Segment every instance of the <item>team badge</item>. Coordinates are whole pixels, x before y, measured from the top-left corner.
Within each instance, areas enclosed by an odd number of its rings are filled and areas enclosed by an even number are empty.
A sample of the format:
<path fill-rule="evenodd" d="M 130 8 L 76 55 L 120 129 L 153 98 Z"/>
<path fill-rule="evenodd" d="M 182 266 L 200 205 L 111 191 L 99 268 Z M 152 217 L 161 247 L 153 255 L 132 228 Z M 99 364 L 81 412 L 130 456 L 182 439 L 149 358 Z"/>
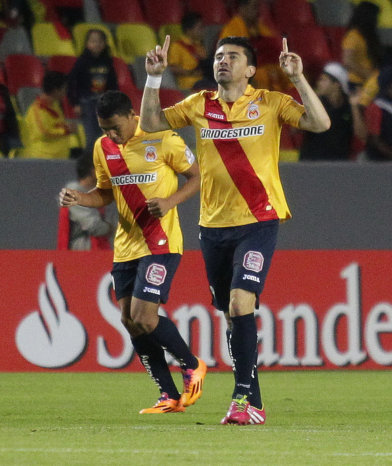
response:
<path fill-rule="evenodd" d="M 257 119 L 260 115 L 258 105 L 254 104 L 251 104 L 248 109 L 248 113 L 247 114 L 248 118 L 252 120 Z"/>
<path fill-rule="evenodd" d="M 165 280 L 167 274 L 167 270 L 166 269 L 163 265 L 155 263 L 152 263 L 147 269 L 145 277 L 148 283 L 150 283 L 157 286 L 161 285 Z"/>
<path fill-rule="evenodd" d="M 154 162 L 157 158 L 158 157 L 157 155 L 156 148 L 153 146 L 147 146 L 145 150 L 145 160 L 148 162 Z"/>
<path fill-rule="evenodd" d="M 261 271 L 263 267 L 264 259 L 263 255 L 260 252 L 256 251 L 249 251 L 244 255 L 243 266 L 246 269 L 257 273 Z"/>

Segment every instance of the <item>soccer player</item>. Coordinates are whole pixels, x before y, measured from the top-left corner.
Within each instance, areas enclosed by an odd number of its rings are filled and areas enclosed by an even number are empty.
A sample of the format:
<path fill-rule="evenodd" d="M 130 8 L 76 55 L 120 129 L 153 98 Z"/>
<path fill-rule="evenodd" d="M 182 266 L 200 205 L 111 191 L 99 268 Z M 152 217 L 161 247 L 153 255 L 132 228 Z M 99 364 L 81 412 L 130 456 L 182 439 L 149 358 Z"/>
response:
<path fill-rule="evenodd" d="M 171 283 L 183 251 L 182 237 L 176 205 L 193 196 L 199 189 L 200 179 L 199 170 L 193 154 L 178 135 L 171 130 L 148 135 L 141 130 L 130 100 L 126 95 L 118 91 L 107 91 L 98 100 L 97 107 L 98 123 L 105 134 L 94 143 L 94 162 L 97 178 L 97 186 L 87 193 L 66 188 L 60 192 L 60 204 L 67 207 L 77 205 L 97 208 L 109 204 L 114 198 L 120 215 L 114 245 L 114 260 L 112 274 L 115 293 L 122 312 L 122 322 L 130 334 L 134 348 L 146 370 L 159 387 L 161 395 L 157 403 L 151 408 L 143 409 L 140 413 L 157 413 L 182 412 L 201 396 L 203 380 L 206 373 L 206 364 L 193 355 L 170 319 L 158 315 L 159 304 L 167 301 Z M 182 396 L 177 390 L 164 356 L 164 349 L 171 353 L 181 365 L 184 384 Z M 185 184 L 178 190 L 177 173 L 181 173 L 186 179 Z"/>
<path fill-rule="evenodd" d="M 141 113 L 141 127 L 147 131 L 160 131 L 192 124 L 196 131 L 198 157 L 201 175 L 201 205 L 200 228 L 201 247 L 215 307 L 230 315 L 229 339 L 234 368 L 235 384 L 231 405 L 221 424 L 264 424 L 265 415 L 255 370 L 255 357 L 257 346 L 257 332 L 254 310 L 263 287 L 276 243 L 279 221 L 291 217 L 284 195 L 278 172 L 279 138 L 283 122 L 308 131 L 321 132 L 330 128 L 330 120 L 319 99 L 304 76 L 301 57 L 288 51 L 287 41 L 283 38 L 283 49 L 279 58 L 280 66 L 297 89 L 303 101 L 303 106 L 286 95 L 252 87 L 249 82 L 256 72 L 256 55 L 247 38 L 227 37 L 218 42 L 213 65 L 214 76 L 218 86 L 218 91 L 203 91 L 189 96 L 172 107 L 160 109 L 159 90 L 162 74 L 166 67 L 170 36 L 167 36 L 162 48 L 158 45 L 146 55 L 147 80 L 144 90 Z"/>

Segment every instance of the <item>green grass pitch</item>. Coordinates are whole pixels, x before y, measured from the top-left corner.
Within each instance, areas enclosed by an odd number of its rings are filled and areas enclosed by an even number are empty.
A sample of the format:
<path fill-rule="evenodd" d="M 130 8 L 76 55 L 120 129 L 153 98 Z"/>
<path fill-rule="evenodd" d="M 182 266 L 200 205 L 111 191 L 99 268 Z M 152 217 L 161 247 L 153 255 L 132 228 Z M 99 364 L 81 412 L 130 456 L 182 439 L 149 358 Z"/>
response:
<path fill-rule="evenodd" d="M 153 404 L 158 396 L 158 390 L 145 373 L 0 373 L 0 465 L 203 465 L 377 465 L 392 464 L 392 384 L 390 371 L 371 372 L 329 371 L 267 372 L 260 376 L 267 413 L 266 426 L 221 426 L 219 422 L 229 406 L 233 378 L 231 373 L 208 373 L 202 398 L 184 413 L 157 415 L 139 415 L 138 411 Z M 176 380 L 180 384 L 180 375 L 175 373 Z"/>

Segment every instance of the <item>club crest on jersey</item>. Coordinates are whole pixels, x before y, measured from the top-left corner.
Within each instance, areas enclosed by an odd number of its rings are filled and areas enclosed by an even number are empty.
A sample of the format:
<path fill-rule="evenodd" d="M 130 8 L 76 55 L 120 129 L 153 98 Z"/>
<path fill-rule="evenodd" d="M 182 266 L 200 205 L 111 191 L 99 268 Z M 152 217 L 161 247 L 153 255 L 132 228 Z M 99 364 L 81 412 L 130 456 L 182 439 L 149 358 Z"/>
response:
<path fill-rule="evenodd" d="M 249 251 L 244 255 L 243 266 L 246 269 L 257 273 L 261 271 L 263 267 L 264 259 L 263 255 L 260 252 L 256 251 Z"/>
<path fill-rule="evenodd" d="M 147 269 L 145 277 L 147 281 L 147 282 L 157 286 L 161 285 L 165 280 L 167 272 L 165 267 L 163 265 L 155 263 L 151 263 Z"/>
<path fill-rule="evenodd" d="M 145 160 L 148 162 L 154 162 L 157 158 L 158 157 L 157 155 L 156 148 L 153 146 L 147 146 L 145 149 Z"/>
<path fill-rule="evenodd" d="M 252 120 L 257 119 L 260 115 L 260 113 L 258 105 L 254 104 L 251 104 L 248 108 L 248 110 L 247 117 Z"/>

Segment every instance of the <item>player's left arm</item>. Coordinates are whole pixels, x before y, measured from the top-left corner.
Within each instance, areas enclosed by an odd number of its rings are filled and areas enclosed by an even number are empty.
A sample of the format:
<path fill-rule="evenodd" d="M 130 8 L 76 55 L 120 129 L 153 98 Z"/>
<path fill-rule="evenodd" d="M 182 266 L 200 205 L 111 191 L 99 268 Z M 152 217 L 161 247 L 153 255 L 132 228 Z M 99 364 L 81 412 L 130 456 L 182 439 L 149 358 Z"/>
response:
<path fill-rule="evenodd" d="M 148 209 L 151 215 L 155 217 L 162 217 L 171 209 L 195 195 L 200 190 L 200 177 L 199 168 L 197 162 L 194 162 L 189 169 L 181 173 L 187 180 L 181 188 L 167 198 L 154 198 L 147 200 Z"/>
<path fill-rule="evenodd" d="M 314 132 L 323 132 L 329 129 L 331 125 L 330 119 L 325 109 L 320 100 L 308 82 L 303 74 L 303 66 L 301 58 L 297 55 L 288 51 L 287 43 L 287 39 L 283 37 L 283 49 L 279 58 L 280 65 L 282 69 L 295 86 L 302 100 L 305 110 L 300 119 L 298 127 L 303 130 Z"/>

